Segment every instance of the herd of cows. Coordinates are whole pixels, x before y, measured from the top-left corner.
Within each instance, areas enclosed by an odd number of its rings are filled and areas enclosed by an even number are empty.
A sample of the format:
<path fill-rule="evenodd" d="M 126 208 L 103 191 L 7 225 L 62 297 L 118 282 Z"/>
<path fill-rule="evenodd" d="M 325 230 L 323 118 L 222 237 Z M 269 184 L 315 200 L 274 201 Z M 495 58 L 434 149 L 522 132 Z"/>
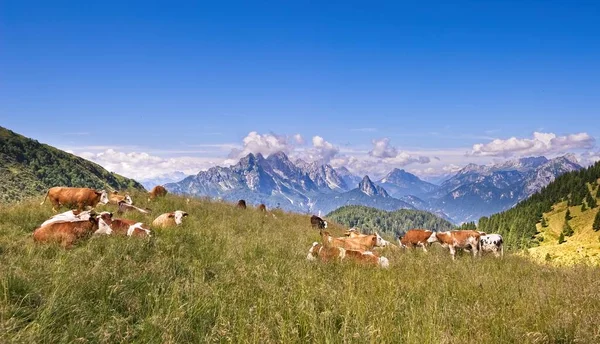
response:
<path fill-rule="evenodd" d="M 41 224 L 33 233 L 34 242 L 57 242 L 67 249 L 77 241 L 95 234 L 130 236 L 151 236 L 151 229 L 147 224 L 124 218 L 114 218 L 112 213 L 104 211 L 99 213 L 94 211 L 97 205 L 111 203 L 118 206 L 117 214 L 123 214 L 132 211 L 150 215 L 150 210 L 134 206 L 130 195 L 119 195 L 117 191 L 109 194 L 105 191 L 98 191 L 88 188 L 54 187 L 47 192 L 42 205 L 48 198 L 53 206 L 53 211 L 58 212 L 59 207 L 68 207 L 74 209 L 53 216 Z M 491 252 L 497 257 L 503 256 L 503 238 L 498 234 L 488 234 L 472 230 L 456 230 L 444 232 L 438 232 L 422 229 L 410 229 L 402 237 L 398 237 L 398 246 L 385 240 L 376 232 L 372 234 L 362 234 L 355 228 L 348 230 L 343 237 L 333 237 L 327 230 L 328 223 L 314 214 L 310 219 L 311 226 L 320 230 L 322 242 L 313 242 L 306 259 L 313 261 L 318 260 L 325 262 L 347 260 L 388 268 L 390 261 L 373 250 L 377 247 L 388 247 L 393 249 L 422 247 L 423 251 L 427 252 L 427 247 L 436 241 L 447 248 L 454 260 L 457 249 L 472 252 L 474 257 L 485 252 Z M 153 228 L 162 228 L 181 225 L 188 213 L 179 210 L 159 215 L 152 223 Z M 156 186 L 149 193 L 148 202 L 168 194 L 163 186 Z M 240 200 L 236 206 L 246 210 L 246 201 Z M 262 203 L 257 209 L 266 213 L 266 206 Z"/>

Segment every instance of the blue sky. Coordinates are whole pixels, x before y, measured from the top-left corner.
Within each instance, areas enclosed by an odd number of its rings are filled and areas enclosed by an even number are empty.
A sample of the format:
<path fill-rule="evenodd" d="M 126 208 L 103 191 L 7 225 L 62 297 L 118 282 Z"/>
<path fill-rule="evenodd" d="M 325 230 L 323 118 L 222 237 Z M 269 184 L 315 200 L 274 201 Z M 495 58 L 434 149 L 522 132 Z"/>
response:
<path fill-rule="evenodd" d="M 596 159 L 600 127 L 597 123 L 600 102 L 600 4 L 594 1 L 318 2 L 207 2 L 102 2 L 79 4 L 57 1 L 5 1 L 0 4 L 0 125 L 26 135 L 87 157 L 121 173 L 144 177 L 124 168 L 128 161 L 149 163 L 145 175 L 160 171 L 204 168 L 253 149 L 267 153 L 275 148 L 265 137 L 276 137 L 287 151 L 299 157 L 321 159 L 325 153 L 328 163 L 347 164 L 352 156 L 369 166 L 406 168 L 426 177 L 468 162 L 482 163 L 532 154 L 556 155 L 573 150 L 583 159 Z M 552 133 L 558 138 L 553 142 L 535 140 L 533 132 Z M 242 143 L 252 131 L 261 135 L 255 146 Z M 313 145 L 315 135 L 333 146 Z M 353 159 L 356 172 L 369 172 Z M 381 155 L 374 150 L 386 140 Z M 476 144 L 484 145 L 479 154 L 473 149 Z M 291 137 L 300 133 L 305 144 Z"/>

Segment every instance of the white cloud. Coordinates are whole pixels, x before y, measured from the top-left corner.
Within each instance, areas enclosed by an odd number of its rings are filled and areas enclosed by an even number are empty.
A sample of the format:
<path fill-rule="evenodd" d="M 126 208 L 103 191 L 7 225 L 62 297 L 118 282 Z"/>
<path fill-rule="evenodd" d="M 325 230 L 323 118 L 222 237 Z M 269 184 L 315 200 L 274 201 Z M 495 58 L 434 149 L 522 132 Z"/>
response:
<path fill-rule="evenodd" d="M 515 136 L 505 140 L 501 139 L 496 139 L 486 144 L 475 144 L 472 149 L 468 154 L 474 156 L 499 156 L 503 157 L 520 156 L 539 155 L 559 153 L 564 153 L 571 150 L 584 149 L 588 149 L 593 147 L 595 143 L 595 139 L 587 133 L 580 133 L 563 136 L 558 136 L 553 133 L 548 133 L 534 132 L 532 138 L 517 139 Z"/>
<path fill-rule="evenodd" d="M 179 157 L 165 158 L 154 156 L 144 152 L 131 152 L 127 153 L 110 148 L 99 153 L 83 152 L 76 154 L 82 157 L 97 163 L 110 171 L 138 180 L 154 178 L 176 171 L 180 171 L 189 175 L 196 174 L 200 171 L 216 165 L 222 160 L 212 158 L 190 157 Z"/>
<path fill-rule="evenodd" d="M 390 144 L 389 138 L 383 138 L 381 139 L 372 141 L 374 147 L 368 154 L 373 157 L 380 158 L 395 158 L 398 154 L 398 150 Z"/>
<path fill-rule="evenodd" d="M 254 130 L 248 134 L 243 140 L 243 147 L 240 149 L 236 148 L 232 149 L 228 157 L 230 159 L 239 159 L 251 153 L 256 154 L 261 154 L 266 157 L 271 154 L 278 152 L 290 153 L 293 148 L 293 144 L 284 136 L 273 134 L 260 134 Z"/>
<path fill-rule="evenodd" d="M 293 138 L 296 143 L 296 144 L 303 145 L 305 142 L 303 136 L 299 134 L 295 134 L 293 137 Z"/>

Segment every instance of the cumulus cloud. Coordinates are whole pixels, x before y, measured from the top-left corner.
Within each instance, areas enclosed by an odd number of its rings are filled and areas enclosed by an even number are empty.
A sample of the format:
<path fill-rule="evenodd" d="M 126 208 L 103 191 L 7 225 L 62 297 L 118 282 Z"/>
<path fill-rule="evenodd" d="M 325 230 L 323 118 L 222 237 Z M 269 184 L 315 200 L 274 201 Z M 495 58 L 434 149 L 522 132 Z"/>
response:
<path fill-rule="evenodd" d="M 216 165 L 221 162 L 219 159 L 194 157 L 177 157 L 165 158 L 148 154 L 144 152 L 131 152 L 127 153 L 113 149 L 108 149 L 99 153 L 85 152 L 76 154 L 86 159 L 90 160 L 99 164 L 108 170 L 137 180 L 144 180 L 159 177 L 176 171 L 180 171 L 189 175 L 196 174 L 200 171 Z"/>
<path fill-rule="evenodd" d="M 301 145 L 303 145 L 305 142 L 303 136 L 299 134 L 295 134 L 293 137 L 294 140 L 296 144 Z"/>
<path fill-rule="evenodd" d="M 383 138 L 381 139 L 372 141 L 374 147 L 368 154 L 373 157 L 380 158 L 395 158 L 398 154 L 398 150 L 390 144 L 389 138 Z"/>
<path fill-rule="evenodd" d="M 495 156 L 506 157 L 550 154 L 557 153 L 563 153 L 570 150 L 581 149 L 588 149 L 593 147 L 595 143 L 595 139 L 587 133 L 580 133 L 563 136 L 558 136 L 553 133 L 534 132 L 532 138 L 525 138 L 521 139 L 514 137 L 505 140 L 501 139 L 497 139 L 485 144 L 477 144 L 473 145 L 472 149 L 468 154 L 474 156 Z"/>
<path fill-rule="evenodd" d="M 256 154 L 261 154 L 265 156 L 281 151 L 288 154 L 292 149 L 292 145 L 286 137 L 270 133 L 271 134 L 260 134 L 254 130 L 248 134 L 243 140 L 243 145 L 241 149 L 236 148 L 232 150 L 228 157 L 231 159 L 238 159 L 251 153 Z"/>

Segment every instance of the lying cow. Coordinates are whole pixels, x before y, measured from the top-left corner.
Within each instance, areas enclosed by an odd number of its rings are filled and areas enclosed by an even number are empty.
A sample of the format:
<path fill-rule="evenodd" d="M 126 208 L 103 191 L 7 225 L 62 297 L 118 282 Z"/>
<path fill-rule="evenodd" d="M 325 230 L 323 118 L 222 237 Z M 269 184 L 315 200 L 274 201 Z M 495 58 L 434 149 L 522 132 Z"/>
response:
<path fill-rule="evenodd" d="M 76 241 L 90 236 L 96 232 L 100 228 L 106 228 L 108 222 L 110 221 L 112 214 L 105 212 L 97 216 L 90 216 L 88 220 L 68 222 L 58 222 L 47 224 L 36 229 L 33 234 L 34 241 L 39 242 L 56 242 L 65 248 L 70 248 Z"/>
<path fill-rule="evenodd" d="M 48 190 L 43 202 L 40 205 L 44 204 L 48 197 L 53 205 L 53 211 L 57 213 L 57 209 L 61 206 L 75 207 L 79 210 L 84 210 L 85 207 L 95 208 L 98 203 L 107 204 L 109 201 L 107 194 L 105 190 L 99 191 L 87 188 L 59 187 L 53 187 Z"/>
<path fill-rule="evenodd" d="M 133 203 L 132 199 L 129 194 L 123 195 L 119 195 L 117 191 L 113 191 L 110 195 L 109 199 L 109 203 L 117 205 L 121 202 L 124 202 L 130 205 L 134 204 Z"/>
<path fill-rule="evenodd" d="M 389 268 L 389 260 L 385 257 L 379 257 L 370 251 L 349 250 L 339 247 L 328 247 L 318 243 L 319 242 L 314 242 L 307 256 L 307 260 L 314 261 L 318 259 L 324 262 L 335 260 L 348 260 L 365 264 L 379 266 L 385 268 Z"/>
<path fill-rule="evenodd" d="M 481 235 L 479 232 L 471 230 L 452 230 L 454 231 L 441 232 L 437 232 L 428 239 L 428 243 L 439 242 L 444 247 L 448 247 L 453 260 L 455 259 L 456 248 L 464 249 L 470 248 L 474 257 L 477 255 L 480 249 L 480 239 Z"/>
<path fill-rule="evenodd" d="M 158 186 L 153 187 L 151 191 L 149 192 L 149 196 L 148 201 L 151 201 L 159 197 L 163 197 L 166 196 L 167 192 L 167 190 L 162 186 L 160 185 L 156 185 Z"/>
<path fill-rule="evenodd" d="M 433 236 L 431 235 L 435 236 L 434 232 L 429 230 L 419 229 L 411 229 L 406 232 L 402 238 L 399 237 L 398 240 L 400 247 L 409 248 L 422 247 L 424 252 L 427 252 L 427 247 L 431 244 L 427 241 Z"/>
<path fill-rule="evenodd" d="M 117 218 L 112 219 L 112 215 L 110 219 L 105 220 L 106 226 L 101 226 L 94 234 L 100 234 L 111 235 L 113 234 L 127 236 L 129 237 L 134 236 L 151 236 L 149 227 L 143 223 L 127 219 Z"/>
<path fill-rule="evenodd" d="M 95 215 L 90 211 L 69 210 L 65 212 L 55 215 L 41 224 L 40 227 L 42 227 L 52 223 L 66 222 L 87 221 Z"/>
<path fill-rule="evenodd" d="M 247 208 L 246 201 L 242 199 L 240 200 L 239 200 L 237 204 L 237 208 L 244 209 L 246 209 Z"/>
<path fill-rule="evenodd" d="M 361 234 L 357 228 L 351 228 L 344 233 L 344 236 L 351 238 L 359 238 L 369 236 L 366 234 Z M 393 249 L 398 249 L 398 246 L 397 246 L 386 240 L 380 237 L 382 246 L 380 247 L 389 247 Z M 377 231 L 375 235 L 378 235 Z"/>
<path fill-rule="evenodd" d="M 319 234 L 321 234 L 323 244 L 328 247 L 340 247 L 348 250 L 371 251 L 375 247 L 385 247 L 385 243 L 378 233 L 361 237 L 350 238 L 346 237 L 336 238 L 332 237 L 328 231 L 323 231 Z"/>
<path fill-rule="evenodd" d="M 487 234 L 480 231 L 481 236 L 480 239 L 480 243 L 481 253 L 488 252 L 492 252 L 495 257 L 503 257 L 504 253 L 503 244 L 503 237 L 499 234 Z"/>
<path fill-rule="evenodd" d="M 312 215 L 310 219 L 311 225 L 312 228 L 325 229 L 326 229 L 328 225 L 326 221 L 315 215 Z"/>
<path fill-rule="evenodd" d="M 184 217 L 188 216 L 188 213 L 178 210 L 177 211 L 163 214 L 159 216 L 152 222 L 152 226 L 157 227 L 170 227 L 178 225 L 181 225 Z"/>
<path fill-rule="evenodd" d="M 128 204 L 124 201 L 120 201 L 118 204 L 118 208 L 117 213 L 121 214 L 127 212 L 132 211 L 136 211 L 140 212 L 144 214 L 150 214 L 151 210 L 147 208 L 146 209 L 142 209 L 133 205 Z"/>

